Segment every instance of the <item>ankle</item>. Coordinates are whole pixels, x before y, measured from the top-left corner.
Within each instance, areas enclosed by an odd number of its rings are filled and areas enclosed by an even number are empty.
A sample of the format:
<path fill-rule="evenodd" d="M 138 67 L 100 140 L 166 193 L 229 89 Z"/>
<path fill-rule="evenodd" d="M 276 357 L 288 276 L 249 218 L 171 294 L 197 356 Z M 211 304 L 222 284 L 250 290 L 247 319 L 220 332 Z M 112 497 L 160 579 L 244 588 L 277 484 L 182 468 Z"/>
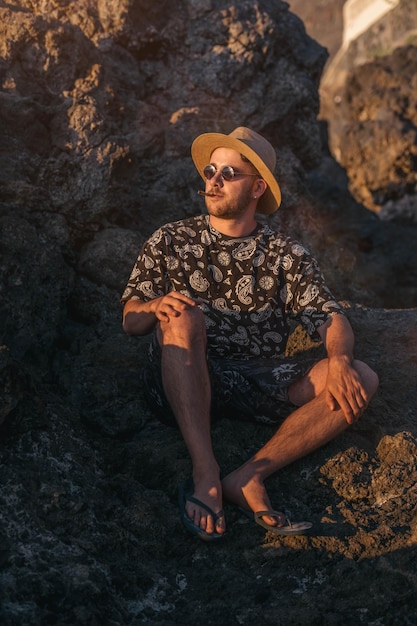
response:
<path fill-rule="evenodd" d="M 212 461 L 207 463 L 200 463 L 193 464 L 193 478 L 195 483 L 199 482 L 214 481 L 220 481 L 220 467 L 216 461 Z"/>

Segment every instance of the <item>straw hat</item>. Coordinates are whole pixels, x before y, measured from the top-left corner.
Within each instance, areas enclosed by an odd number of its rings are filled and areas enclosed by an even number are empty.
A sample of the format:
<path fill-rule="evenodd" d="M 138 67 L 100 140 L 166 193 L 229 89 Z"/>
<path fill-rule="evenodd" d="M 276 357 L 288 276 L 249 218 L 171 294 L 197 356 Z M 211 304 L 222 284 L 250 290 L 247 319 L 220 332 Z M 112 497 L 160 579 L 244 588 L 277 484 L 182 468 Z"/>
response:
<path fill-rule="evenodd" d="M 200 175 L 205 180 L 203 169 L 210 161 L 213 151 L 217 148 L 230 148 L 237 151 L 248 159 L 269 186 L 259 200 L 257 207 L 258 212 L 266 214 L 272 214 L 279 208 L 281 201 L 281 191 L 273 173 L 276 165 L 276 155 L 273 146 L 262 136 L 246 127 L 238 127 L 228 135 L 220 133 L 206 133 L 197 137 L 192 144 L 191 153 L 194 163 Z"/>

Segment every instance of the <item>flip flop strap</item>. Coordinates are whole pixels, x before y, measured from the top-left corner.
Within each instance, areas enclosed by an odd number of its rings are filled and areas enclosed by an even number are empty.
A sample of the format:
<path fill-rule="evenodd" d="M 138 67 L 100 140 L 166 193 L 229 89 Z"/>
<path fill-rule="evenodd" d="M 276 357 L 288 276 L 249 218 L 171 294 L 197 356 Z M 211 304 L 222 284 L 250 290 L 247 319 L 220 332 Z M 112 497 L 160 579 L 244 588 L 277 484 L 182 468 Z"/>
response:
<path fill-rule="evenodd" d="M 291 521 L 288 516 L 284 514 L 277 511 L 271 510 L 266 510 L 264 511 L 259 511 L 255 513 L 254 514 L 254 518 L 257 519 L 263 518 L 265 516 L 275 517 L 280 516 L 281 518 L 283 515 L 286 521 L 287 525 L 292 526 Z"/>
<path fill-rule="evenodd" d="M 195 497 L 191 495 L 186 497 L 187 500 L 193 503 L 206 510 L 213 518 L 216 521 L 222 517 L 224 516 L 224 512 L 225 511 L 221 510 L 217 513 L 216 513 L 206 504 L 201 501 Z"/>

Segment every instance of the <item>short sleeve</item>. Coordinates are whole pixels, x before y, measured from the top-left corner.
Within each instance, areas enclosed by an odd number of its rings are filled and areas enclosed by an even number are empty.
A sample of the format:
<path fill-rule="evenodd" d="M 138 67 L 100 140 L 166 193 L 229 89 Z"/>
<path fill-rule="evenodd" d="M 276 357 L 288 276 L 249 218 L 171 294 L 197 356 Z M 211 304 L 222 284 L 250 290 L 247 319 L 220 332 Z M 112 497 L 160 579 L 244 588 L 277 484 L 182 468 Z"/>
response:
<path fill-rule="evenodd" d="M 163 229 L 158 229 L 145 243 L 135 263 L 125 289 L 121 298 L 122 305 L 131 299 L 134 299 L 146 302 L 166 294 L 170 289 L 168 284 L 165 263 L 165 258 L 166 236 Z"/>
<path fill-rule="evenodd" d="M 286 298 L 290 307 L 290 317 L 301 324 L 313 340 L 321 340 L 316 330 L 334 314 L 344 314 L 343 310 L 334 297 L 325 283 L 324 277 L 316 261 L 304 247 L 299 244 L 293 244 L 291 253 L 295 261 L 291 269 L 291 277 L 287 276 L 286 287 L 287 291 Z"/>

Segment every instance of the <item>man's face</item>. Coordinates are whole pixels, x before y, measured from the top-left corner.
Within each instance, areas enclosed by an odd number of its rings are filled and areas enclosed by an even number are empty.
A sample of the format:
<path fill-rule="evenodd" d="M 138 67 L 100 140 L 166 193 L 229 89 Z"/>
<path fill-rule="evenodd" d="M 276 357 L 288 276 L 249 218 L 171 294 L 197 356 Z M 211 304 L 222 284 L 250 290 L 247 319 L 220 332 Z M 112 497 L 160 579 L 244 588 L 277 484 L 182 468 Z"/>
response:
<path fill-rule="evenodd" d="M 213 177 L 206 181 L 206 185 L 205 192 L 211 195 L 206 196 L 206 205 L 209 214 L 222 219 L 234 219 L 242 215 L 254 206 L 254 187 L 259 176 L 254 176 L 255 171 L 253 167 L 249 162 L 243 161 L 240 154 L 234 150 L 227 148 L 217 148 L 211 155 L 210 163 L 217 170 Z M 221 174 L 222 169 L 227 166 L 231 166 L 237 175 L 230 181 L 224 179 Z"/>

